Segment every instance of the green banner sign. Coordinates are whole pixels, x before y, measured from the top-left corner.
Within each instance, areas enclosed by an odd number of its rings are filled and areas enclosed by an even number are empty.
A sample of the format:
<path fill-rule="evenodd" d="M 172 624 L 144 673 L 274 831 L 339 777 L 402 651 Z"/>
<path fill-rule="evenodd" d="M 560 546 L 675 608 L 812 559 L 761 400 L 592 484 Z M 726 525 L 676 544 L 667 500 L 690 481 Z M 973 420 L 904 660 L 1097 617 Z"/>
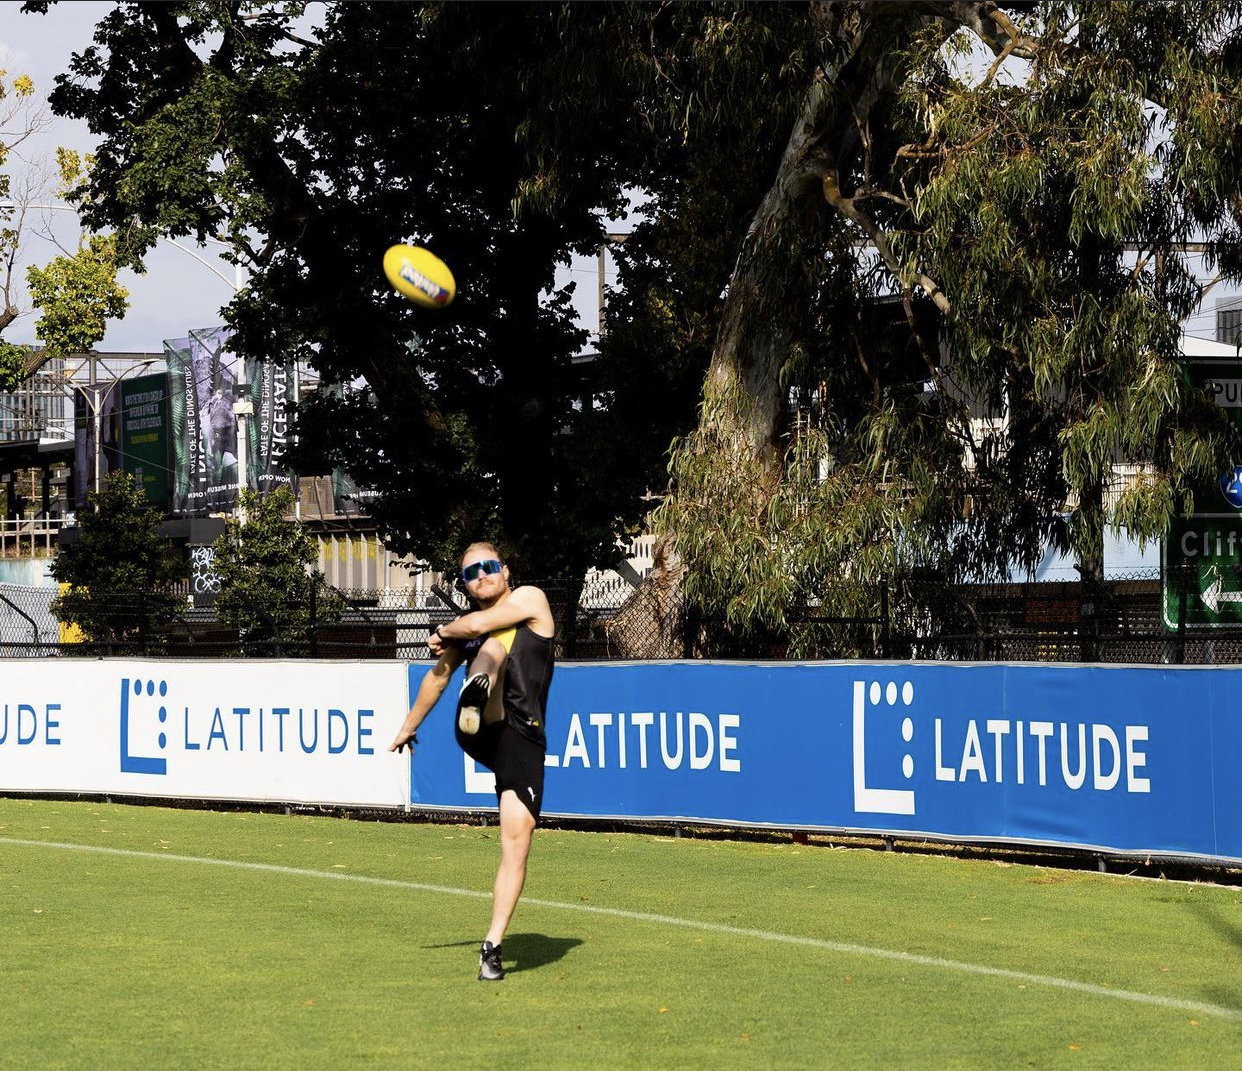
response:
<path fill-rule="evenodd" d="M 1242 465 L 1221 475 L 1216 485 L 1200 489 L 1195 496 L 1196 513 L 1175 521 L 1162 547 L 1162 616 L 1166 628 L 1206 629 L 1242 626 Z M 1197 359 L 1186 365 L 1193 382 L 1203 388 L 1228 414 L 1233 422 L 1242 427 L 1242 361 L 1235 359 Z"/>
<path fill-rule="evenodd" d="M 165 373 L 122 381 L 121 388 L 120 434 L 121 463 L 124 470 L 132 474 L 145 492 L 148 502 L 162 509 L 167 509 L 170 496 L 170 447 L 168 382 Z"/>
<path fill-rule="evenodd" d="M 172 512 L 179 514 L 207 514 L 231 511 L 236 504 L 241 481 L 262 495 L 293 480 L 282 464 L 288 435 L 288 410 L 295 371 L 292 362 L 259 362 L 249 358 L 243 367 L 230 349 L 230 331 L 222 327 L 191 331 L 186 339 L 164 340 L 171 414 L 170 424 L 173 455 Z M 239 451 L 237 402 L 251 402 L 245 422 L 245 451 Z M 239 457 L 245 453 L 246 473 L 239 474 Z"/>

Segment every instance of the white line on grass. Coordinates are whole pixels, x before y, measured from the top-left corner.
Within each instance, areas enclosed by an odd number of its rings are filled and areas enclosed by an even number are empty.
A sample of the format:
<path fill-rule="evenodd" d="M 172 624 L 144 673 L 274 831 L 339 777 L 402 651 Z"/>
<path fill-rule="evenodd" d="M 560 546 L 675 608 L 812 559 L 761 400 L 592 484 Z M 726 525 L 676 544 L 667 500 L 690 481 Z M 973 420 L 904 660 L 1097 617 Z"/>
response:
<path fill-rule="evenodd" d="M 1078 992 L 1101 997 L 1242 1021 L 1242 1010 L 1214 1004 L 1141 993 L 1047 975 L 1036 974 L 887 949 L 630 910 L 523 897 L 523 905 L 570 911 L 751 939 L 819 949 L 849 955 L 862 956 Z M 136 858 L 198 864 L 308 878 L 335 880 L 461 897 L 491 899 L 491 892 L 379 877 L 313 870 L 254 862 L 14 838 L 0 837 L 0 844 L 64 850 Z"/>

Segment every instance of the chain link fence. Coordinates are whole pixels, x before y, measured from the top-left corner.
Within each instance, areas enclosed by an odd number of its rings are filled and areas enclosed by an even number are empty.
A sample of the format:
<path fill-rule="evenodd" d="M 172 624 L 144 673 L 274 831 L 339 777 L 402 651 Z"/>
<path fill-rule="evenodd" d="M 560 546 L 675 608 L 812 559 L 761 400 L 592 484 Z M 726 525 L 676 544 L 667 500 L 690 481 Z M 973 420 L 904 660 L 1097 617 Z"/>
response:
<path fill-rule="evenodd" d="M 635 583 L 614 574 L 591 575 L 582 580 L 535 581 L 547 593 L 558 623 L 557 657 L 566 660 L 735 659 L 868 659 L 1159 664 L 1242 663 L 1242 593 L 1235 602 L 1191 571 L 1160 573 L 1152 571 L 1092 583 L 1047 581 L 1026 583 L 950 584 L 933 575 L 910 575 L 870 584 L 834 584 L 828 601 L 813 601 L 792 610 L 781 629 L 740 630 L 688 607 L 677 584 L 654 575 Z M 411 591 L 332 590 L 328 603 L 272 607 L 272 627 L 249 639 L 221 622 L 211 607 L 195 607 L 189 596 L 172 620 L 153 631 L 140 628 L 148 598 L 142 594 L 114 599 L 118 624 L 109 637 L 95 640 L 58 621 L 52 609 L 55 589 L 0 584 L 0 657 L 96 657 L 100 656 L 378 658 L 425 659 L 429 632 L 469 608 L 463 593 L 452 588 L 433 587 L 434 599 L 416 606 Z"/>
<path fill-rule="evenodd" d="M 978 584 L 951 583 L 934 574 L 911 574 L 868 584 L 846 581 L 833 584 L 828 598 L 792 608 L 782 628 L 740 630 L 688 607 L 676 587 L 651 577 L 638 588 L 618 584 L 609 590 L 585 591 L 575 633 L 581 657 L 607 659 L 693 658 L 822 659 L 868 659 L 1155 664 L 1242 663 L 1242 585 L 1233 603 L 1228 592 L 1215 591 L 1194 567 L 1185 569 L 1140 571 L 1099 581 L 1043 581 Z"/>

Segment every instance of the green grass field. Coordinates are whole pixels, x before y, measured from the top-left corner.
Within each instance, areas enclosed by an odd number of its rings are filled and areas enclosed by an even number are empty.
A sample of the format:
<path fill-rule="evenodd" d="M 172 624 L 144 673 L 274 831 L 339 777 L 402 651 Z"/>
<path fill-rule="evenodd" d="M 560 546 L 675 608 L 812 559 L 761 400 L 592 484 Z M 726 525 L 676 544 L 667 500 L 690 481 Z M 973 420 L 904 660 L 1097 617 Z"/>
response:
<path fill-rule="evenodd" d="M 1195 1068 L 1238 1066 L 1242 1027 L 1242 890 L 953 858 L 788 843 L 546 830 L 538 832 L 526 894 L 505 944 L 506 981 L 476 982 L 477 944 L 486 926 L 497 847 L 495 828 L 0 798 L 0 1066 L 6 1069 L 483 1068 L 551 1069 L 906 1068 Z"/>

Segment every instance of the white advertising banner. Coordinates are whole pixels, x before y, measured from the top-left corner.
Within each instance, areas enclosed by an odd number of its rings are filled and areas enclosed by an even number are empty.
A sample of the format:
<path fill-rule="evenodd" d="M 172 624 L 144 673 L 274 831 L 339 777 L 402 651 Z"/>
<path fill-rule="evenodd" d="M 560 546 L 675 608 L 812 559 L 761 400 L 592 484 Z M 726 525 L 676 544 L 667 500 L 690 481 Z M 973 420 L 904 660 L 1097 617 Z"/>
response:
<path fill-rule="evenodd" d="M 395 661 L 327 662 L 313 661 L 5 660 L 0 699 L 0 791 L 99 793 L 157 797 L 288 802 L 351 806 L 404 806 L 408 801 L 408 758 L 387 751 L 408 707 L 407 664 Z"/>

